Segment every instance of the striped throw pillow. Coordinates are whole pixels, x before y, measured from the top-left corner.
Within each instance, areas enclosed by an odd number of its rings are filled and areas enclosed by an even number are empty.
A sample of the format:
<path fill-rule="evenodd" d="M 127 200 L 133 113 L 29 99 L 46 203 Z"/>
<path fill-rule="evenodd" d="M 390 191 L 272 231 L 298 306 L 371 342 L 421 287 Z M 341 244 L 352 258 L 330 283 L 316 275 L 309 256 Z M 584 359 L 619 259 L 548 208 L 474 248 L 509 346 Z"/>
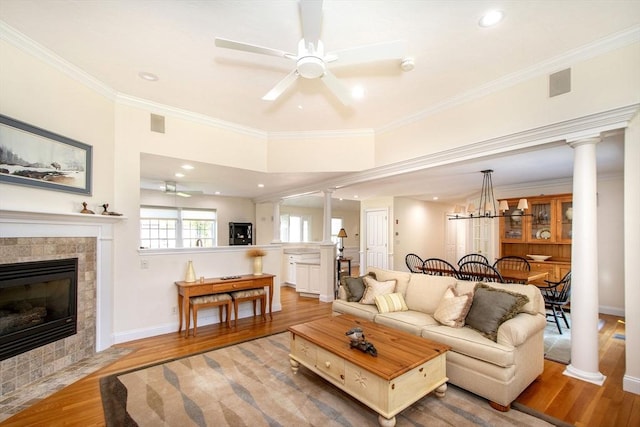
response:
<path fill-rule="evenodd" d="M 375 297 L 375 303 L 380 313 L 386 313 L 400 311 L 407 311 L 408 308 L 401 293 L 390 293 L 392 294 L 379 295 Z"/>

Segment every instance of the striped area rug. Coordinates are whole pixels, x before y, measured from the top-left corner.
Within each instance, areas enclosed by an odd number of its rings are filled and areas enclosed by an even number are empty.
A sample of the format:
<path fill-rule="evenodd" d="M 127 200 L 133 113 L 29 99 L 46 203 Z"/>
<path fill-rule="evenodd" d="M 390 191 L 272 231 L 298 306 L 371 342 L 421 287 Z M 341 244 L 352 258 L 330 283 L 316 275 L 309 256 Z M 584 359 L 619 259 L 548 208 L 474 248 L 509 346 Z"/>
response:
<path fill-rule="evenodd" d="M 378 426 L 376 413 L 303 367 L 294 376 L 289 365 L 289 333 L 282 333 L 125 373 L 104 378 L 101 385 L 107 426 L 306 426 Z M 396 416 L 398 426 L 549 426 L 553 424 L 514 409 L 505 413 L 493 410 L 485 400 L 450 385 L 443 399 L 430 394 Z"/>

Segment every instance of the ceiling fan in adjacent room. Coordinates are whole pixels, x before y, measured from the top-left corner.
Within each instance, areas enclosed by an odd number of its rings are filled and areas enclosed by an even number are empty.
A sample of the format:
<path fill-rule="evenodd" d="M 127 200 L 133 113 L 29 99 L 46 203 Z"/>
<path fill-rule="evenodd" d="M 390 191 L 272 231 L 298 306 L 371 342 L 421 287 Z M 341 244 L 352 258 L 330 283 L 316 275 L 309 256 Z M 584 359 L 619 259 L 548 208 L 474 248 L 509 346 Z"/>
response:
<path fill-rule="evenodd" d="M 198 190 L 192 191 L 182 190 L 178 190 L 177 185 L 175 181 L 166 181 L 164 184 L 164 192 L 167 194 L 174 195 L 182 197 L 190 197 L 193 195 L 200 195 L 204 193 Z"/>
<path fill-rule="evenodd" d="M 302 31 L 302 38 L 299 42 L 297 54 L 261 46 L 215 37 L 215 46 L 231 49 L 271 56 L 282 57 L 295 61 L 295 68 L 269 91 L 262 99 L 269 101 L 275 100 L 291 86 L 300 77 L 308 79 L 320 79 L 344 105 L 349 105 L 352 100 L 348 89 L 328 68 L 329 64 L 340 66 L 369 62 L 398 59 L 401 67 L 405 72 L 413 69 L 414 63 L 413 59 L 405 56 L 406 43 L 400 40 L 380 43 L 325 53 L 323 44 L 320 37 L 322 18 L 322 0 L 299 0 Z"/>

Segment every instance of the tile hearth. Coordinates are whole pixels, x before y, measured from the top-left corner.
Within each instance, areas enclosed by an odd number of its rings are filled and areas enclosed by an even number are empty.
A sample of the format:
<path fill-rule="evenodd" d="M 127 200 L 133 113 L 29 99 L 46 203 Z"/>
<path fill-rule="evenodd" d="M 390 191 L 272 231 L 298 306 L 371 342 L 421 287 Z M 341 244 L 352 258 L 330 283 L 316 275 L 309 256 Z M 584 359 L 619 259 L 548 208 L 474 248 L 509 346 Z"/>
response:
<path fill-rule="evenodd" d="M 0 423 L 12 416 L 33 405 L 69 385 L 96 371 L 101 368 L 110 364 L 132 351 L 129 349 L 112 347 L 91 357 L 82 360 L 74 364 L 40 379 L 26 386 L 4 395 L 0 397 Z"/>

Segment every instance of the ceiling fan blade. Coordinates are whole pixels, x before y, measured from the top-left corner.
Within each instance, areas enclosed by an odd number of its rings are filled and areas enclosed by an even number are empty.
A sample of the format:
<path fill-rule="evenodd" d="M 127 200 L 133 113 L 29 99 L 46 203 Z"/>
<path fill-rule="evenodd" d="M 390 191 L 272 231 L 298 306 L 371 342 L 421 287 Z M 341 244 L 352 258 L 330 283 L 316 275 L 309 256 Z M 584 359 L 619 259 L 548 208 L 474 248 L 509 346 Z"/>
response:
<path fill-rule="evenodd" d="M 298 77 L 297 70 L 294 70 L 290 73 L 273 87 L 267 94 L 262 97 L 262 99 L 267 101 L 271 101 L 275 100 L 291 86 L 295 81 Z"/>
<path fill-rule="evenodd" d="M 276 49 L 269 48 L 251 44 L 215 37 L 215 45 L 218 47 L 254 53 L 291 59 L 295 59 L 298 57 L 296 55 L 291 53 Z"/>
<path fill-rule="evenodd" d="M 405 40 L 395 40 L 397 41 L 385 42 L 330 52 L 326 56 L 325 60 L 332 62 L 333 66 L 339 66 L 393 59 L 402 59 L 406 57 L 407 46 Z"/>
<path fill-rule="evenodd" d="M 326 70 L 325 73 L 321 79 L 325 84 L 338 99 L 346 106 L 350 105 L 352 100 L 350 93 L 346 86 L 338 80 L 336 76 L 328 70 Z"/>
<path fill-rule="evenodd" d="M 301 17 L 302 33 L 307 49 L 310 43 L 314 45 L 314 53 L 317 48 L 320 36 L 322 19 L 322 0 L 300 0 L 299 4 Z"/>

